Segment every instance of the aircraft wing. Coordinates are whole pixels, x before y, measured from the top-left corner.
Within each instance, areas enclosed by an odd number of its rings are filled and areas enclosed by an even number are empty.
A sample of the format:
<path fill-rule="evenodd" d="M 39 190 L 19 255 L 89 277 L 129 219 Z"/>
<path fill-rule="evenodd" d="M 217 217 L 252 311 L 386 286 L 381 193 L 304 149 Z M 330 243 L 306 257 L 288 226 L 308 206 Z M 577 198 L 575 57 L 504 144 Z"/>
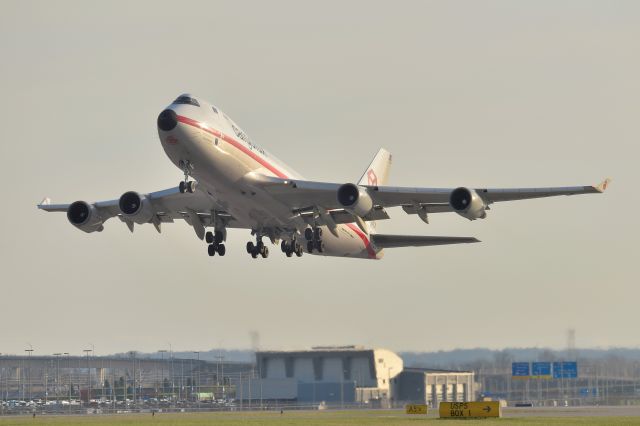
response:
<path fill-rule="evenodd" d="M 118 199 L 87 203 L 89 213 L 85 223 L 75 226 L 86 232 L 102 231 L 102 223 L 113 217 L 119 217 L 121 221 L 126 223 L 129 228 L 133 233 L 134 223 L 152 223 L 160 233 L 161 223 L 171 223 L 176 219 L 183 219 L 193 228 L 200 239 L 204 238 L 205 226 L 213 226 L 215 221 L 219 221 L 223 225 L 230 228 L 239 227 L 234 218 L 230 215 L 207 194 L 199 189 L 194 193 L 180 193 L 179 188 L 175 187 L 164 190 L 139 195 L 143 205 L 138 215 L 125 215 L 121 212 Z M 52 204 L 50 199 L 46 198 L 38 205 L 39 209 L 51 212 L 67 212 L 74 203 L 66 204 Z"/>
<path fill-rule="evenodd" d="M 381 248 L 388 248 L 411 247 L 455 244 L 474 243 L 481 241 L 472 237 L 458 237 L 436 236 L 419 236 L 397 235 L 372 234 L 371 237 L 375 245 Z"/>
<path fill-rule="evenodd" d="M 319 206 L 328 209 L 340 209 L 344 207 L 338 202 L 337 191 L 343 185 L 336 183 L 319 182 L 290 179 L 284 179 L 260 175 L 250 177 L 255 185 L 259 186 L 270 193 L 277 199 L 288 205 L 294 210 L 312 209 Z M 415 213 L 419 209 L 423 209 L 427 212 L 449 212 L 454 211 L 449 204 L 450 197 L 455 188 L 433 188 L 378 186 L 363 186 L 372 199 L 374 206 L 383 208 L 402 206 L 407 213 Z M 486 206 L 495 202 L 509 201 L 565 195 L 574 195 L 604 192 L 611 180 L 607 179 L 598 185 L 592 186 L 523 188 L 474 188 L 475 192 L 481 197 Z"/>

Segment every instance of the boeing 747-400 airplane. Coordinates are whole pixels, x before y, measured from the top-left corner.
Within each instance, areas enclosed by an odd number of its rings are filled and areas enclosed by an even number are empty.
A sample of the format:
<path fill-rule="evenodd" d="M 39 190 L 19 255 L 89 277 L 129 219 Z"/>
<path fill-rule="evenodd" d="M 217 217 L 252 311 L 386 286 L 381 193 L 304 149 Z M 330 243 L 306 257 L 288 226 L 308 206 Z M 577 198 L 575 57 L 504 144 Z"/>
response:
<path fill-rule="evenodd" d="M 456 188 L 386 187 L 392 158 L 389 152 L 381 148 L 357 183 L 331 183 L 306 180 L 249 138 L 245 132 L 216 106 L 185 93 L 160 113 L 157 122 L 160 141 L 168 157 L 185 175 L 178 187 L 144 194 L 132 191 L 125 192 L 119 199 L 93 202 L 78 201 L 68 204 L 54 204 L 46 197 L 38 207 L 46 211 L 65 212 L 70 223 L 86 233 L 103 231 L 103 223 L 116 215 L 133 232 L 135 224 L 153 224 L 159 233 L 163 224 L 182 218 L 194 229 L 198 238 L 206 240 L 209 256 L 224 256 L 228 228 L 249 229 L 256 240 L 247 242 L 246 251 L 254 258 L 268 256 L 269 250 L 262 240 L 266 237 L 274 244 L 279 244 L 286 257 L 302 256 L 303 252 L 320 255 L 373 259 L 380 259 L 385 248 L 440 245 L 478 242 L 476 238 L 460 237 L 392 235 L 375 233 L 375 221 L 389 219 L 386 208 L 401 207 L 408 214 L 414 214 L 427 224 L 429 213 L 454 212 L 469 220 L 484 219 L 491 203 L 534 198 L 604 192 L 609 183 L 608 179 L 596 186 L 500 189 L 460 187 Z"/>

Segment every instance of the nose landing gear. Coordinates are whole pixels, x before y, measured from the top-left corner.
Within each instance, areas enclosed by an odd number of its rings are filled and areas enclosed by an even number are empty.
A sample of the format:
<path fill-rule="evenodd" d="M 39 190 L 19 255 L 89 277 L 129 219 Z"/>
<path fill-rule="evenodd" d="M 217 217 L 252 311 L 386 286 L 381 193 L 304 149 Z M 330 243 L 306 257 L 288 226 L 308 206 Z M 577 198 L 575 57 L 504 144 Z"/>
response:
<path fill-rule="evenodd" d="M 179 182 L 179 190 L 181 194 L 186 192 L 190 193 L 194 193 L 196 189 L 196 181 L 189 181 L 189 177 L 194 167 L 189 160 L 184 161 L 180 159 L 179 166 L 183 169 L 184 177 L 184 181 Z"/>

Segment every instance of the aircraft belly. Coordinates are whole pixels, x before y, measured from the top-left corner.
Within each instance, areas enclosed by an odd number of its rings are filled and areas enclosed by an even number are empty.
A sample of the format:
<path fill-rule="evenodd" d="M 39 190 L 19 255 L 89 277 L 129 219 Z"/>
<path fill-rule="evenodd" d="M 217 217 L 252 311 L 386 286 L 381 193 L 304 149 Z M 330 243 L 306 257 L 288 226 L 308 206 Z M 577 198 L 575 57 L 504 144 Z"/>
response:
<path fill-rule="evenodd" d="M 323 231 L 324 253 L 313 252 L 313 254 L 328 256 L 373 259 L 377 258 L 378 251 L 371 246 L 367 249 L 368 238 L 362 232 L 361 235 L 365 237 L 365 240 L 348 225 L 338 225 L 337 230 L 338 236 L 333 235 L 326 226 L 322 226 Z"/>
<path fill-rule="evenodd" d="M 244 184 L 239 176 L 245 176 L 250 170 L 241 163 L 233 161 L 221 162 L 226 165 L 218 167 L 216 160 L 210 161 L 206 168 L 198 167 L 194 175 L 197 180 L 218 203 L 241 224 L 251 229 L 270 228 L 294 228 L 288 219 L 291 214 L 289 208 L 277 202 L 270 196 L 262 191 L 259 191 Z"/>

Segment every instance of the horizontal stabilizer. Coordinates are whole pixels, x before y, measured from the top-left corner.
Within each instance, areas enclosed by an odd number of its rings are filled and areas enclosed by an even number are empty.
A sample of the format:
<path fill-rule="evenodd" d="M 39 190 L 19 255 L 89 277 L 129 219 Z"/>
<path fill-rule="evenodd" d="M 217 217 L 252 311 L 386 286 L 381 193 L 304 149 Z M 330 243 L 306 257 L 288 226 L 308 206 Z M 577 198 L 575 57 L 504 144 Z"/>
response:
<path fill-rule="evenodd" d="M 481 242 L 477 239 L 472 237 L 458 237 L 436 236 L 422 236 L 400 235 L 395 235 L 373 234 L 371 238 L 376 246 L 383 248 L 413 247 L 455 244 L 472 243 Z"/>

